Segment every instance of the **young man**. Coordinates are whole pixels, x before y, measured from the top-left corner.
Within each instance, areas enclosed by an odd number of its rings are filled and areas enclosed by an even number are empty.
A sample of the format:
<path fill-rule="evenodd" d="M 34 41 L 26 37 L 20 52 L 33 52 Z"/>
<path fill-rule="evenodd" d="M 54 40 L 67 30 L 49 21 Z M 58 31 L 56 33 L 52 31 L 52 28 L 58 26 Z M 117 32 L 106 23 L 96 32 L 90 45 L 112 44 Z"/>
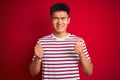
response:
<path fill-rule="evenodd" d="M 51 22 L 53 26 L 54 30 L 54 32 L 53 33 L 49 35 L 39 39 L 34 49 L 35 51 L 35 55 L 34 53 L 33 59 L 30 65 L 30 71 L 32 75 L 35 75 L 39 73 L 42 66 L 42 80 L 80 80 L 79 70 L 78 68 L 78 64 L 80 61 L 82 68 L 82 69 L 89 77 L 92 73 L 93 69 L 93 65 L 90 59 L 86 46 L 84 41 L 81 37 L 77 37 L 76 35 L 71 34 L 66 31 L 67 27 L 70 22 L 70 18 L 69 13 L 70 13 L 70 9 L 66 4 L 62 3 L 58 3 L 54 5 L 50 8 Z"/>

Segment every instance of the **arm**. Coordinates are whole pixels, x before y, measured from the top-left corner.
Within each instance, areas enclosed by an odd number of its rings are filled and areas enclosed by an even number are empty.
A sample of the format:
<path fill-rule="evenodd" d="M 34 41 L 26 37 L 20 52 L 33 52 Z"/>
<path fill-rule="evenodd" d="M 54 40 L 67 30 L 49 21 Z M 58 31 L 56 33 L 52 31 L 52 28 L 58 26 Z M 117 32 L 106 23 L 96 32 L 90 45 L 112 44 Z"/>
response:
<path fill-rule="evenodd" d="M 40 72 L 41 66 L 41 61 L 43 53 L 43 50 L 40 44 L 38 44 L 36 45 L 34 51 L 35 49 L 35 53 L 34 56 L 30 65 L 30 73 L 34 76 Z"/>
<path fill-rule="evenodd" d="M 92 75 L 93 67 L 93 66 L 92 62 L 87 59 L 83 52 L 79 53 L 81 55 L 79 55 L 82 66 L 82 70 L 89 76 Z"/>
<path fill-rule="evenodd" d="M 83 43 L 78 41 L 77 41 L 75 45 L 75 52 L 79 55 L 81 64 L 82 64 L 82 69 L 88 76 L 92 75 L 93 67 L 93 66 L 92 62 L 88 60 L 83 51 Z"/>

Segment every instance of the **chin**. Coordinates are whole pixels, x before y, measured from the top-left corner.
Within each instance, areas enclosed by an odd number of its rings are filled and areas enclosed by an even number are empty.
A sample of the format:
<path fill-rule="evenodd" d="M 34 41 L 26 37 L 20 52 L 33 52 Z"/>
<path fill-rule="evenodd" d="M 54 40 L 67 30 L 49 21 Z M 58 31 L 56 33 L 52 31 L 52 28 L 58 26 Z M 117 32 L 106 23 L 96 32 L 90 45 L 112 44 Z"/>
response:
<path fill-rule="evenodd" d="M 63 30 L 56 30 L 55 32 L 59 33 L 63 33 L 65 31 Z"/>
<path fill-rule="evenodd" d="M 60 33 L 64 32 L 64 30 L 55 30 L 55 32 Z"/>

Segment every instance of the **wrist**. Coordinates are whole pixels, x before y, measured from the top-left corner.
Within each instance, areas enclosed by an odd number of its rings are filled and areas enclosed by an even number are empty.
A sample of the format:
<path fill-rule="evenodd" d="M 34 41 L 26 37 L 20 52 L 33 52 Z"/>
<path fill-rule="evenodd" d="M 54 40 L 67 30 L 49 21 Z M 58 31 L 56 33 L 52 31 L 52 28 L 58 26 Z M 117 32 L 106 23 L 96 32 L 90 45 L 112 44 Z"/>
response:
<path fill-rule="evenodd" d="M 32 61 L 40 61 L 41 63 L 42 59 L 42 58 L 34 55 L 32 59 Z"/>
<path fill-rule="evenodd" d="M 83 52 L 83 50 L 78 50 L 78 54 L 81 55 Z"/>
<path fill-rule="evenodd" d="M 79 57 L 85 56 L 84 55 L 83 51 L 78 53 Z"/>

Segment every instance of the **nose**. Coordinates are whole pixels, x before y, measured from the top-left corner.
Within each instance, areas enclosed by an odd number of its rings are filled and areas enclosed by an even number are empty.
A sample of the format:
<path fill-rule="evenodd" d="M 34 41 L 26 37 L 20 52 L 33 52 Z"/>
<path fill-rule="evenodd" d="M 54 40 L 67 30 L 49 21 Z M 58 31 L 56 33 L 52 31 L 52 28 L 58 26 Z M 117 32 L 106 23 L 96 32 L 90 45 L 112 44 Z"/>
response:
<path fill-rule="evenodd" d="M 59 18 L 57 24 L 61 24 L 62 22 L 61 18 L 60 20 Z"/>

